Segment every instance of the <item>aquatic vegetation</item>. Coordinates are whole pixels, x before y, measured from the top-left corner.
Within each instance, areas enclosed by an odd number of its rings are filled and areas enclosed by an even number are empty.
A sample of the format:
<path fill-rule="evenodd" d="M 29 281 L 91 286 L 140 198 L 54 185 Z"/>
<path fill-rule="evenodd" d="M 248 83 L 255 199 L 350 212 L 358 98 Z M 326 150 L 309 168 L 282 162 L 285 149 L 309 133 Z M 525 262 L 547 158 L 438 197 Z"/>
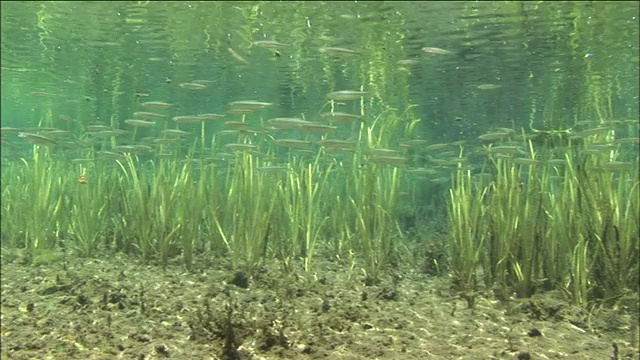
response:
<path fill-rule="evenodd" d="M 360 4 L 357 12 L 312 21 L 302 14 L 321 10 L 312 2 L 295 4 L 295 14 L 271 9 L 272 3 L 189 5 L 189 12 L 215 5 L 214 11 L 199 11 L 197 21 L 177 10 L 178 4 L 132 4 L 121 12 L 101 12 L 102 23 L 73 22 L 87 28 L 88 49 L 111 52 L 110 60 L 81 58 L 83 75 L 61 69 L 35 89 L 31 77 L 24 84 L 12 84 L 11 101 L 33 100 L 33 117 L 2 128 L 2 145 L 9 155 L 2 171 L 2 245 L 37 252 L 62 247 L 89 258 L 113 250 L 166 266 L 178 261 L 190 270 L 199 268 L 198 259 L 228 260 L 229 271 L 241 275 L 245 288 L 267 261 L 279 261 L 287 277 L 313 276 L 321 254 L 349 263 L 350 278 L 370 285 L 383 280 L 397 259 L 412 254 L 411 242 L 428 242 L 406 223 L 439 222 L 449 241 L 440 245 L 450 258 L 425 259 L 438 275 L 450 267 L 456 288 L 471 308 L 484 289 L 503 299 L 559 289 L 585 307 L 594 301 L 614 301 L 627 291 L 638 291 L 638 125 L 635 102 L 626 98 L 625 70 L 611 71 L 602 54 L 616 54 L 614 44 L 599 43 L 608 36 L 582 33 L 587 19 L 579 4 L 536 6 L 530 22 L 522 22 L 527 3 L 490 35 L 477 27 L 478 10 L 461 4 L 466 16 L 433 44 L 423 43 L 413 26 L 404 26 L 406 10 L 367 14 L 376 4 Z M 51 35 L 71 24 L 47 13 L 58 11 L 44 3 L 39 12 L 35 44 L 15 48 L 39 48 L 42 59 L 59 59 Z M 540 47 L 536 42 L 550 37 L 538 17 L 565 24 L 567 11 L 555 6 L 567 6 L 575 23 L 557 27 L 559 46 Z M 106 14 L 117 13 L 140 39 L 104 41 L 115 27 Z M 7 68 L 16 79 L 32 70 Z M 506 43 L 522 37 L 522 48 L 517 51 Z M 425 81 L 417 85 L 409 80 L 410 71 Z M 134 46 L 140 58 L 140 63 L 127 57 Z M 619 64 L 638 64 L 627 54 Z M 429 208 L 432 219 L 419 210 Z M 155 29 L 152 39 L 144 30 Z"/>
<path fill-rule="evenodd" d="M 594 138 L 581 139 L 576 149 L 566 151 L 562 162 L 533 161 L 544 148 L 536 150 L 530 140 L 525 142 L 529 158 L 514 158 L 493 152 L 486 153 L 488 159 L 480 175 L 487 174 L 476 181 L 469 171 L 459 171 L 455 174 L 449 207 L 449 228 L 452 241 L 451 260 L 462 293 L 473 293 L 482 284 L 487 287 L 494 287 L 504 299 L 514 293 L 521 297 L 531 296 L 535 292 L 559 288 L 571 293 L 575 302 L 584 306 L 593 299 L 615 299 L 629 289 L 637 290 L 638 255 L 640 250 L 638 216 L 638 191 L 639 181 L 636 168 L 632 174 L 626 166 L 603 168 L 600 164 L 609 163 L 609 156 L 617 157 L 617 153 L 612 148 L 606 158 L 580 149 L 588 149 Z M 483 283 L 478 283 L 478 273 L 482 273 Z"/>
<path fill-rule="evenodd" d="M 115 183 L 104 184 L 104 182 L 110 180 L 110 176 L 102 172 L 96 172 L 88 182 L 84 176 L 77 180 L 78 185 L 89 185 L 90 181 L 92 186 L 75 186 L 72 192 L 70 203 L 71 213 L 69 224 L 69 236 L 73 237 L 70 247 L 77 250 L 80 256 L 94 256 L 98 250 L 98 246 L 106 235 L 106 230 L 109 224 L 104 220 L 108 217 L 109 207 L 111 202 L 107 194 L 111 193 L 115 188 Z"/>
<path fill-rule="evenodd" d="M 349 198 L 355 214 L 355 235 L 356 243 L 352 246 L 364 257 L 365 282 L 371 284 L 379 281 L 383 265 L 387 262 L 394 250 L 394 242 L 403 235 L 398 229 L 395 214 L 395 210 L 399 185 L 399 169 L 395 167 L 391 168 L 375 166 L 368 166 L 366 171 L 354 176 L 355 195 Z"/>
<path fill-rule="evenodd" d="M 310 271 L 315 248 L 325 222 L 329 219 L 327 206 L 323 204 L 322 200 L 326 191 L 331 170 L 331 165 L 324 169 L 317 163 L 306 163 L 301 161 L 287 170 L 286 182 L 281 189 L 280 198 L 284 203 L 284 213 L 286 221 L 284 237 L 287 240 L 280 244 L 279 256 L 282 260 L 302 258 L 305 271 Z"/>
<path fill-rule="evenodd" d="M 486 236 L 486 226 L 482 221 L 485 215 L 484 199 L 489 189 L 476 186 L 470 171 L 459 170 L 455 176 L 454 185 L 450 192 L 451 197 L 448 212 L 448 228 L 451 239 L 450 251 L 451 261 L 451 267 L 454 272 L 454 280 L 463 292 L 473 292 L 477 290 L 477 275 L 478 267 L 484 258 L 483 253 Z"/>
<path fill-rule="evenodd" d="M 68 179 L 61 176 L 61 164 L 53 162 L 49 157 L 48 149 L 34 145 L 32 160 L 20 159 L 24 165 L 20 178 L 24 179 L 23 191 L 13 196 L 20 196 L 20 207 L 15 210 L 19 213 L 24 212 L 23 222 L 14 234 L 23 231 L 26 250 L 31 251 L 38 249 L 49 249 L 56 246 L 61 232 L 65 231 L 68 220 L 67 216 L 62 216 L 67 210 L 64 199 L 64 191 L 68 184 Z"/>
<path fill-rule="evenodd" d="M 230 257 L 232 266 L 236 268 L 241 268 L 250 274 L 256 269 L 265 256 L 269 238 L 271 216 L 275 205 L 277 192 L 272 190 L 270 182 L 265 181 L 267 174 L 255 171 L 255 165 L 258 160 L 254 155 L 244 151 L 235 151 L 235 161 L 229 164 L 225 181 L 227 191 L 222 201 L 222 205 L 219 212 L 220 216 L 213 219 L 214 223 Z"/>

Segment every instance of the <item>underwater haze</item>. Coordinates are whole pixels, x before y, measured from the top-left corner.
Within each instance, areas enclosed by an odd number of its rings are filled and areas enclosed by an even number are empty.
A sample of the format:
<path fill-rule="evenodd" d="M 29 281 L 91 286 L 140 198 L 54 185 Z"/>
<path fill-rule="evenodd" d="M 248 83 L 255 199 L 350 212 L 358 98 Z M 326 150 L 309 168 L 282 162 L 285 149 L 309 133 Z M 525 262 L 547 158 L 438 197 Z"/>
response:
<path fill-rule="evenodd" d="M 2 359 L 161 358 L 188 359 L 423 359 L 638 358 L 640 235 L 639 115 L 640 9 L 638 2 L 152 2 L 1 2 L 1 191 Z"/>

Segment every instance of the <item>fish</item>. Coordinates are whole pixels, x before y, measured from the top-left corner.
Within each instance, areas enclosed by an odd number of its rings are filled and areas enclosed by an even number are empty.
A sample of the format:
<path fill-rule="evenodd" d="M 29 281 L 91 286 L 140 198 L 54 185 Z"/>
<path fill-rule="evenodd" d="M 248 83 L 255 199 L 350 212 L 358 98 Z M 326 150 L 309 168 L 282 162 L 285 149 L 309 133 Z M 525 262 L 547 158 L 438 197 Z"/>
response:
<path fill-rule="evenodd" d="M 184 131 L 176 129 L 166 129 L 161 132 L 162 135 L 169 136 L 187 136 L 192 134 L 189 132 Z"/>
<path fill-rule="evenodd" d="M 212 113 L 207 113 L 203 114 L 196 115 L 199 117 L 203 120 L 207 121 L 210 120 L 216 120 L 224 117 L 225 115 L 218 114 Z"/>
<path fill-rule="evenodd" d="M 611 161 L 609 162 L 603 163 L 601 166 L 602 169 L 608 171 L 615 171 L 627 169 L 631 168 L 634 165 L 630 162 L 616 161 Z"/>
<path fill-rule="evenodd" d="M 194 80 L 190 82 L 193 83 L 207 86 L 215 82 L 211 80 L 201 79 L 196 79 L 198 80 Z"/>
<path fill-rule="evenodd" d="M 492 141 L 501 140 L 509 136 L 510 134 L 506 132 L 494 132 L 490 133 L 487 133 L 479 136 L 478 139 L 482 141 Z"/>
<path fill-rule="evenodd" d="M 331 132 L 337 130 L 337 128 L 338 127 L 329 125 L 313 123 L 309 122 L 305 124 L 301 124 L 298 128 L 299 130 L 307 132 L 320 133 L 326 133 Z"/>
<path fill-rule="evenodd" d="M 264 108 L 273 105 L 273 103 L 264 102 L 251 100 L 244 101 L 235 101 L 228 104 L 229 109 L 228 113 L 245 115 L 250 114 L 256 111 Z"/>
<path fill-rule="evenodd" d="M 599 127 L 590 129 L 583 130 L 578 132 L 573 135 L 574 138 L 582 138 L 591 136 L 600 135 L 606 133 L 612 129 L 608 127 Z"/>
<path fill-rule="evenodd" d="M 61 137 L 70 136 L 72 135 L 71 131 L 65 130 L 53 129 L 43 132 L 44 137 L 45 136 L 51 138 Z"/>
<path fill-rule="evenodd" d="M 355 149 L 354 148 L 342 147 L 325 147 L 324 150 L 326 154 L 331 155 L 349 155 L 355 153 Z"/>
<path fill-rule="evenodd" d="M 324 113 L 319 116 L 325 120 L 325 121 L 334 122 L 341 122 L 339 123 L 348 122 L 359 122 L 363 120 L 362 116 L 356 115 L 340 112 L 332 112 L 328 113 Z"/>
<path fill-rule="evenodd" d="M 66 115 L 61 114 L 60 116 L 59 114 L 59 119 L 66 122 L 74 122 L 76 121 L 72 118 Z"/>
<path fill-rule="evenodd" d="M 207 86 L 202 84 L 194 83 L 183 83 L 179 84 L 179 86 L 185 89 L 192 90 L 201 90 L 207 88 Z"/>
<path fill-rule="evenodd" d="M 618 138 L 613 141 L 617 144 L 640 144 L 640 137 L 629 137 L 627 138 Z"/>
<path fill-rule="evenodd" d="M 417 65 L 419 62 L 417 60 L 411 59 L 405 59 L 397 61 L 397 65 L 401 67 L 408 68 L 412 66 Z"/>
<path fill-rule="evenodd" d="M 124 120 L 124 123 L 131 126 L 136 127 L 147 127 L 155 125 L 156 123 L 152 121 L 141 120 L 137 119 L 126 119 L 128 120 Z"/>
<path fill-rule="evenodd" d="M 221 130 L 216 132 L 216 134 L 220 136 L 235 136 L 240 134 L 239 130 Z"/>
<path fill-rule="evenodd" d="M 177 138 L 157 138 L 152 140 L 152 143 L 158 145 L 174 145 L 179 144 L 183 142 L 183 139 Z M 164 135 L 171 135 L 171 133 L 168 133 Z"/>
<path fill-rule="evenodd" d="M 247 100 L 243 101 L 235 101 L 228 104 L 230 108 L 243 108 L 260 109 L 273 105 L 273 103 L 257 101 L 253 100 Z"/>
<path fill-rule="evenodd" d="M 582 155 L 583 154 L 589 154 L 593 155 L 606 154 L 611 151 L 615 149 L 615 146 L 612 144 L 601 144 L 593 143 L 581 150 Z"/>
<path fill-rule="evenodd" d="M 4 135 L 7 134 L 17 134 L 24 131 L 22 129 L 10 127 L 1 127 L 0 130 L 0 134 Z"/>
<path fill-rule="evenodd" d="M 367 95 L 367 92 L 362 91 L 350 90 L 343 90 L 339 91 L 335 91 L 331 92 L 326 95 L 327 99 L 340 101 L 344 101 L 356 99 Z"/>
<path fill-rule="evenodd" d="M 437 171 L 433 169 L 422 168 L 418 167 L 420 168 L 416 168 L 406 169 L 406 173 L 415 175 L 419 176 L 432 175 L 437 174 Z"/>
<path fill-rule="evenodd" d="M 452 52 L 441 48 L 433 47 L 423 47 L 422 50 L 423 52 L 431 54 L 440 55 L 451 55 L 454 53 Z"/>
<path fill-rule="evenodd" d="M 518 165 L 531 166 L 535 166 L 541 163 L 541 161 L 536 159 L 526 158 L 515 158 L 511 160 Z"/>
<path fill-rule="evenodd" d="M 254 136 L 255 136 L 259 133 L 261 133 L 262 132 L 258 130 L 244 129 L 238 129 L 240 130 L 236 130 L 239 135 Z"/>
<path fill-rule="evenodd" d="M 379 156 L 375 155 L 377 156 L 371 156 L 368 160 L 368 162 L 376 164 L 391 165 L 400 165 L 404 164 L 409 161 L 405 157 L 399 156 Z"/>
<path fill-rule="evenodd" d="M 253 44 L 255 46 L 261 47 L 269 49 L 279 49 L 283 47 L 288 46 L 288 44 L 282 43 L 281 43 L 277 41 L 261 40 L 263 41 L 254 41 Z"/>
<path fill-rule="evenodd" d="M 353 149 L 357 146 L 357 142 L 355 141 L 349 140 L 327 139 L 323 139 L 325 140 L 320 140 L 315 142 L 314 144 L 320 146 L 327 148 L 346 148 Z"/>
<path fill-rule="evenodd" d="M 401 151 L 391 149 L 383 148 L 372 148 L 365 150 L 364 153 L 371 156 L 386 157 L 401 157 L 402 155 Z"/>
<path fill-rule="evenodd" d="M 285 166 L 256 166 L 256 170 L 258 171 L 265 172 L 276 172 L 287 171 L 287 167 Z"/>
<path fill-rule="evenodd" d="M 100 159 L 107 159 L 124 160 L 124 158 L 125 158 L 123 154 L 109 151 L 100 151 L 96 152 L 96 157 Z"/>
<path fill-rule="evenodd" d="M 122 145 L 113 147 L 112 150 L 115 151 L 125 153 L 134 153 L 149 152 L 153 150 L 153 148 L 147 145 L 136 144 L 134 145 Z"/>
<path fill-rule="evenodd" d="M 437 143 L 439 144 L 434 144 L 426 146 L 425 149 L 430 151 L 439 150 L 447 147 L 451 145 L 447 143 Z"/>
<path fill-rule="evenodd" d="M 123 135 L 128 134 L 128 132 L 123 130 L 115 129 L 111 129 L 109 130 L 103 130 L 94 132 L 90 132 L 92 136 L 97 138 L 110 137 L 120 136 Z"/>
<path fill-rule="evenodd" d="M 36 134 L 23 132 L 18 133 L 19 137 L 24 139 L 34 144 L 39 145 L 52 146 L 57 145 L 57 142 L 54 140 L 44 136 Z"/>
<path fill-rule="evenodd" d="M 414 139 L 410 140 L 406 140 L 399 143 L 400 148 L 409 148 L 423 146 L 427 144 L 428 142 L 427 140 L 419 139 Z"/>
<path fill-rule="evenodd" d="M 224 145 L 224 147 L 230 150 L 235 151 L 248 151 L 257 148 L 257 145 L 251 144 L 250 144 L 231 143 Z"/>
<path fill-rule="evenodd" d="M 201 117 L 202 116 L 194 115 L 187 115 L 183 116 L 176 116 L 172 118 L 173 121 L 177 123 L 184 124 L 189 124 L 200 123 L 206 120 Z"/>
<path fill-rule="evenodd" d="M 550 159 L 546 161 L 548 165 L 555 166 L 563 166 L 567 165 L 567 160 L 565 159 Z"/>
<path fill-rule="evenodd" d="M 499 146 L 493 146 L 489 147 L 484 151 L 488 154 L 527 154 L 519 146 L 503 145 Z"/>
<path fill-rule="evenodd" d="M 227 121 L 223 124 L 226 126 L 232 128 L 244 128 L 248 126 L 248 123 L 239 121 Z"/>
<path fill-rule="evenodd" d="M 71 160 L 72 163 L 79 164 L 84 164 L 94 162 L 94 159 L 90 158 L 75 158 Z"/>
<path fill-rule="evenodd" d="M 323 47 L 318 50 L 322 53 L 333 56 L 356 56 L 362 54 L 358 51 L 345 48 L 335 47 Z"/>
<path fill-rule="evenodd" d="M 496 84 L 482 84 L 477 86 L 477 89 L 482 90 L 490 90 L 497 89 L 502 87 L 502 85 Z"/>
<path fill-rule="evenodd" d="M 80 175 L 80 177 L 75 181 L 79 183 L 79 184 L 86 185 L 87 183 L 85 176 L 86 175 Z"/>
<path fill-rule="evenodd" d="M 313 150 L 301 148 L 296 148 L 298 149 L 291 149 L 292 152 L 299 155 L 304 156 L 316 156 L 318 152 Z"/>
<path fill-rule="evenodd" d="M 170 107 L 174 105 L 165 102 L 155 101 L 148 101 L 150 102 L 145 102 L 139 105 L 142 107 L 146 109 L 155 110 L 162 110 L 170 108 Z"/>
<path fill-rule="evenodd" d="M 86 131 L 91 132 L 97 132 L 101 131 L 114 130 L 110 127 L 105 125 L 97 124 L 93 124 L 91 125 L 87 125 L 85 129 Z"/>
<path fill-rule="evenodd" d="M 3 147 L 6 146 L 7 146 L 14 149 L 18 149 L 19 147 L 13 144 L 6 139 L 7 138 L 2 137 L 1 139 L 0 137 L 0 143 Z"/>
<path fill-rule="evenodd" d="M 31 93 L 31 96 L 36 97 L 53 97 L 58 96 L 55 94 L 46 92 L 36 91 Z"/>
<path fill-rule="evenodd" d="M 295 139 L 276 139 L 278 140 L 273 140 L 272 143 L 277 146 L 286 147 L 301 147 L 310 146 L 312 142 L 308 141 L 301 140 Z"/>
<path fill-rule="evenodd" d="M 232 48 L 228 48 L 229 53 L 233 56 L 232 57 L 242 64 L 249 65 L 250 63 L 242 57 L 234 50 Z"/>
<path fill-rule="evenodd" d="M 275 128 L 284 129 L 298 129 L 304 125 L 311 125 L 314 124 L 308 121 L 297 118 L 274 118 L 266 121 Z"/>
<path fill-rule="evenodd" d="M 155 120 L 162 119 L 166 117 L 166 115 L 149 112 L 134 112 L 133 115 L 136 118 L 143 120 Z"/>

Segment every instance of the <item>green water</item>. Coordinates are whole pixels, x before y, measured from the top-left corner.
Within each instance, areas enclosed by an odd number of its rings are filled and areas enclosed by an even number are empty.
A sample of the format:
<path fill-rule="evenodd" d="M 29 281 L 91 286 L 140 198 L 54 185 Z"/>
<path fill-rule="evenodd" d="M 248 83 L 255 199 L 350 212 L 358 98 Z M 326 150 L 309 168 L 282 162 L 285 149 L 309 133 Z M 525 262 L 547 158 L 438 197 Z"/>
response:
<path fill-rule="evenodd" d="M 482 174 L 488 146 L 516 146 L 518 166 L 564 160 L 551 151 L 566 146 L 571 136 L 581 139 L 580 148 L 595 152 L 589 145 L 604 140 L 612 153 L 593 168 L 615 171 L 616 188 L 632 186 L 637 168 L 639 27 L 637 2 L 437 2 L 2 2 L 2 208 L 4 245 L 35 248 L 61 245 L 57 239 L 79 240 L 78 252 L 91 254 L 102 245 L 148 258 L 184 258 L 188 266 L 191 251 L 234 254 L 238 263 L 257 262 L 260 257 L 303 258 L 310 268 L 310 254 L 320 244 L 334 254 L 360 253 L 367 271 L 378 271 L 401 246 L 402 240 L 423 225 L 445 230 L 447 198 L 457 171 Z M 321 131 L 290 127 L 272 129 L 273 118 L 294 118 L 326 126 Z M 174 117 L 221 113 L 225 119 L 181 124 Z M 262 101 L 265 107 L 233 113 L 230 103 L 237 101 Z M 128 120 L 150 120 L 136 113 L 144 110 L 160 114 L 151 126 L 134 128 Z M 362 91 L 352 99 L 329 101 L 326 94 L 340 90 Z M 182 140 L 166 145 L 167 129 L 188 132 Z M 357 120 L 329 121 L 322 117 L 331 112 L 355 115 Z M 123 135 L 101 137 L 89 127 L 99 125 Z M 346 141 L 348 145 L 328 147 L 320 144 L 326 140 Z M 488 143 L 477 137 L 498 132 L 498 140 Z M 150 101 L 165 102 L 168 109 L 153 110 Z M 306 141 L 300 149 L 277 141 Z M 134 152 L 122 146 L 140 146 Z"/>
<path fill-rule="evenodd" d="M 554 3 L 505 2 L 455 3 L 373 2 L 333 3 L 220 2 L 216 3 L 154 2 L 7 2 L 2 5 L 2 126 L 36 126 L 50 108 L 56 115 L 65 114 L 87 121 L 108 121 L 113 115 L 126 120 L 136 108 L 135 92 L 149 92 L 152 99 L 163 99 L 180 105 L 174 113 L 224 112 L 228 101 L 254 99 L 276 103 L 263 117 L 306 115 L 313 119 L 324 103 L 324 95 L 332 90 L 362 88 L 375 94 L 365 102 L 366 110 L 376 113 L 388 106 L 403 110 L 410 104 L 418 105 L 413 111 L 422 119 L 418 134 L 424 138 L 452 141 L 468 137 L 472 139 L 492 126 L 527 127 L 532 116 L 534 128 L 565 128 L 592 116 L 584 107 L 590 74 L 595 74 L 602 82 L 611 83 L 612 118 L 638 117 L 638 4 L 631 2 L 608 3 L 588 2 Z M 330 45 L 360 50 L 362 56 L 343 58 L 324 56 L 317 49 Z M 209 80 L 214 83 L 202 92 L 183 91 L 177 84 L 198 79 Z M 287 44 L 276 57 L 273 50 L 252 46 L 252 41 L 275 40 Z M 452 56 L 429 55 L 419 50 L 424 47 L 437 47 L 453 52 Z M 409 72 L 398 70 L 397 60 L 416 59 Z M 489 92 L 478 91 L 477 86 L 486 83 L 503 85 L 500 89 Z M 251 64 L 245 66 L 230 55 L 227 49 L 232 48 Z M 56 97 L 30 97 L 31 92 L 55 93 Z M 66 100 L 82 100 L 78 106 L 66 104 Z M 359 110 L 358 104 L 347 110 Z M 453 122 L 458 115 L 463 121 Z"/>

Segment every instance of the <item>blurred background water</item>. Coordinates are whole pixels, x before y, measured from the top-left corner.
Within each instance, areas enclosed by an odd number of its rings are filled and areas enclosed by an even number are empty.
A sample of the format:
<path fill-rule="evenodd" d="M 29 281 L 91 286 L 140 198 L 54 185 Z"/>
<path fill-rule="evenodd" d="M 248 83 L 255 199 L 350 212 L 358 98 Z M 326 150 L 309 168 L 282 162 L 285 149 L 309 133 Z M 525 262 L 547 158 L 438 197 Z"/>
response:
<path fill-rule="evenodd" d="M 395 127 L 388 146 L 396 150 L 403 140 L 424 140 L 424 145 L 468 141 L 471 154 L 483 151 L 477 136 L 504 128 L 519 133 L 537 131 L 580 131 L 616 121 L 617 138 L 638 136 L 639 4 L 635 2 L 283 2 L 3 2 L 1 37 L 2 93 L 3 160 L 29 157 L 33 147 L 8 128 L 14 127 L 32 133 L 48 128 L 70 131 L 76 140 L 92 140 L 86 125 L 100 124 L 131 131 L 127 123 L 147 100 L 173 104 L 163 112 L 162 126 L 137 128 L 133 137 L 125 136 L 116 143 L 123 146 L 159 135 L 162 129 L 177 128 L 193 133 L 192 140 L 202 139 L 202 148 L 226 151 L 221 145 L 231 141 L 219 135 L 215 145 L 209 141 L 225 127 L 223 121 L 179 126 L 169 119 L 176 116 L 203 114 L 226 114 L 232 101 L 253 100 L 274 104 L 242 119 L 254 129 L 263 128 L 269 118 L 290 117 L 322 122 L 321 114 L 331 110 L 325 94 L 337 90 L 362 90 L 368 95 L 355 101 L 336 102 L 334 111 L 360 115 L 368 127 L 385 111 L 395 110 L 403 123 Z M 434 203 L 429 186 L 450 181 L 449 170 L 432 173 L 432 183 L 411 185 L 422 189 L 424 202 Z M 434 167 L 439 164 L 428 155 L 412 150 L 409 167 Z M 358 139 L 358 125 L 341 124 L 331 137 L 349 140 Z M 53 155 L 67 159 L 88 157 L 85 151 L 54 149 Z M 81 149 L 112 150 L 104 142 L 82 143 Z M 409 119 L 420 119 L 407 139 Z M 471 158 L 470 167 L 479 168 L 483 158 Z M 198 90 L 184 88 L 193 83 L 205 84 Z M 242 115 L 227 114 L 225 120 L 240 120 Z M 271 153 L 284 154 L 282 148 L 270 149 Z M 446 152 L 447 161 L 456 152 Z M 636 154 L 621 159 L 637 159 Z"/>
<path fill-rule="evenodd" d="M 264 118 L 301 115 L 313 119 L 325 103 L 325 94 L 334 90 L 361 88 L 372 93 L 366 104 L 374 114 L 388 107 L 403 110 L 412 103 L 417 117 L 422 119 L 417 132 L 419 138 L 449 141 L 472 139 L 494 127 L 565 129 L 590 116 L 588 100 L 595 96 L 592 81 L 599 81 L 601 91 L 610 91 L 612 113 L 606 116 L 619 119 L 638 117 L 638 2 L 285 2 L 2 2 L 2 126 L 37 126 L 47 109 L 63 114 L 85 121 L 108 121 L 114 114 L 123 121 L 136 109 L 137 93 L 179 104 L 174 113 L 224 112 L 226 104 L 233 100 L 253 99 L 276 103 L 262 114 Z M 335 57 L 320 53 L 319 48 L 333 46 L 360 51 L 360 56 Z M 177 85 L 195 80 L 209 80 L 211 85 L 201 91 L 188 91 Z M 275 50 L 253 45 L 260 40 L 274 40 L 288 45 Z M 421 50 L 424 46 L 445 49 L 449 55 L 430 54 Z M 483 84 L 494 84 L 502 87 L 484 92 L 476 87 Z M 247 61 L 248 65 L 232 57 L 229 47 Z M 398 66 L 399 60 L 412 60 L 408 66 Z M 361 104 L 353 104 L 345 110 L 354 111 Z"/>

